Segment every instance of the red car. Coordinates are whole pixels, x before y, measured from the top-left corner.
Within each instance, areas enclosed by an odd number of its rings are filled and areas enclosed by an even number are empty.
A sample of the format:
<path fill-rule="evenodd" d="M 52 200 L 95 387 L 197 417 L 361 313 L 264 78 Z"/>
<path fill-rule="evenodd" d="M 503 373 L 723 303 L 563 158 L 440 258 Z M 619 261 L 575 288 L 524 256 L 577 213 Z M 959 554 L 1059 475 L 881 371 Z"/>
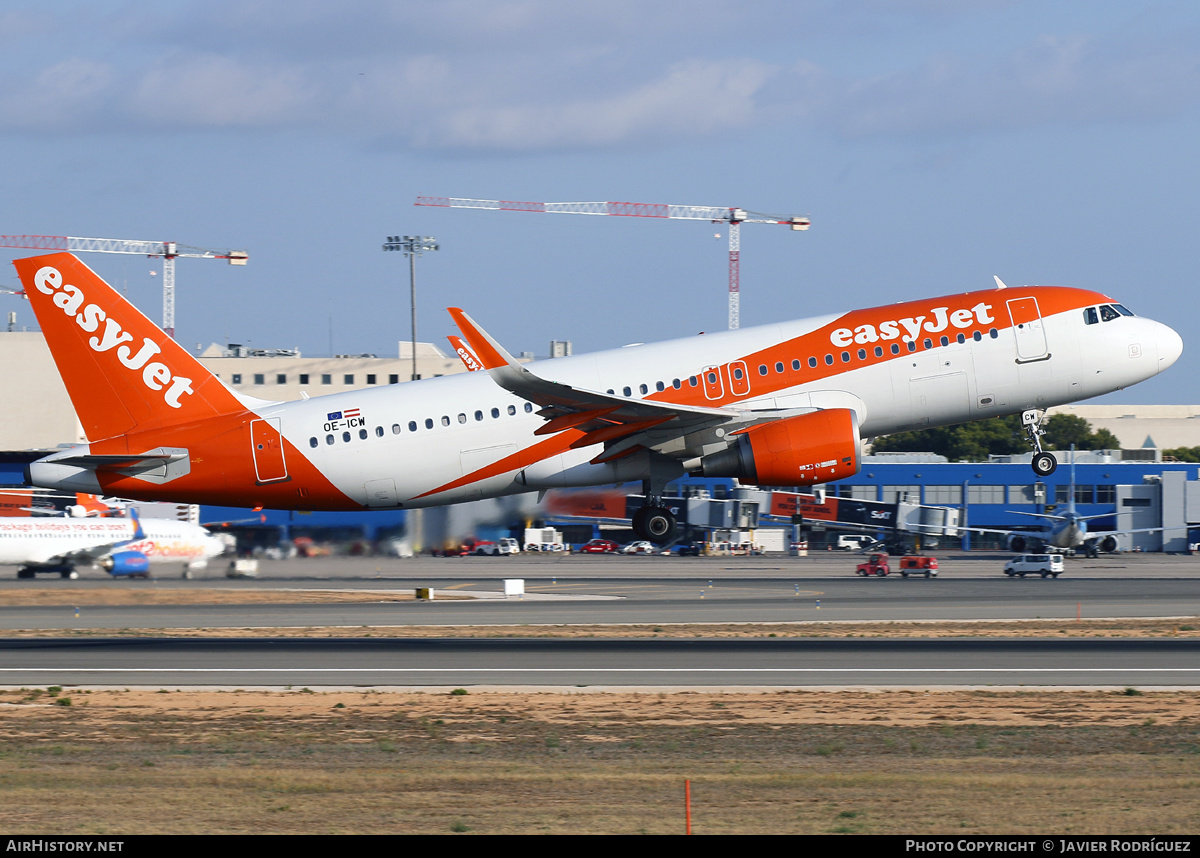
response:
<path fill-rule="evenodd" d="M 593 539 L 579 548 L 580 553 L 615 553 L 619 551 L 619 545 L 611 540 L 599 539 Z"/>

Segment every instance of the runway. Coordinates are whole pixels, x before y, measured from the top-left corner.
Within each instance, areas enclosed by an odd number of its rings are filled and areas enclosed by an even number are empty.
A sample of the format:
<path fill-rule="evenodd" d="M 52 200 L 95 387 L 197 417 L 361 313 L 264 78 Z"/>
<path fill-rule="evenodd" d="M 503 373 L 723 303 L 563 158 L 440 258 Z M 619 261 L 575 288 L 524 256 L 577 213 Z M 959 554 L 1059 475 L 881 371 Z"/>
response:
<path fill-rule="evenodd" d="M 0 684 L 13 686 L 81 685 L 228 686 L 452 686 L 624 686 L 750 687 L 1081 686 L 1200 687 L 1200 641 L 821 640 L 657 640 L 318 640 L 240 639 L 236 640 L 104 639 L 100 640 L 0 641 Z"/>
<path fill-rule="evenodd" d="M 410 595 L 430 579 L 382 581 L 245 583 L 232 584 L 233 591 L 266 588 L 277 591 L 354 589 L 363 595 L 362 602 L 314 604 L 207 604 L 203 587 L 195 591 L 194 604 L 83 606 L 0 606 L 0 630 L 266 628 L 550 624 L 753 623 L 1045 619 L 1200 616 L 1200 588 L 1195 581 L 1179 579 L 1016 579 L 870 579 L 789 580 L 715 577 L 699 579 L 526 579 L 526 597 L 503 599 L 498 579 L 449 579 L 439 582 L 433 602 L 394 601 L 394 595 Z M 143 582 L 105 582 L 108 589 L 142 587 Z M 446 596 L 486 595 L 480 599 L 438 600 L 437 591 Z M 222 592 L 232 585 L 213 581 L 208 592 Z"/>
<path fill-rule="evenodd" d="M 655 625 L 706 623 L 837 623 L 909 621 L 1200 617 L 1200 590 L 1191 558 L 1108 558 L 1071 564 L 1061 579 L 1007 579 L 992 558 L 951 558 L 937 579 L 860 579 L 845 571 L 857 558 L 841 556 L 800 563 L 755 557 L 680 562 L 678 558 L 476 558 L 382 562 L 369 559 L 265 564 L 272 573 L 256 580 L 229 580 L 212 573 L 199 580 L 114 581 L 97 579 L 0 582 L 0 632 L 36 629 L 51 633 L 49 639 L 0 639 L 0 685 L 333 686 L 671 687 L 1200 686 L 1200 640 L 1062 640 L 651 639 Z M 640 624 L 648 628 L 647 640 L 434 639 L 438 626 L 528 626 L 535 638 L 538 626 Z M 47 592 L 65 598 L 103 591 L 118 604 L 32 605 L 21 602 Z M 270 630 L 332 628 L 360 636 L 352 639 L 272 639 Z M 238 629 L 244 638 L 190 640 L 156 637 L 156 630 Z M 428 627 L 429 638 L 370 640 L 372 627 Z M 68 634 L 136 628 L 144 638 L 72 638 Z M 219 597 L 266 592 L 281 602 L 218 604 Z M 356 594 L 351 602 L 302 603 L 299 593 Z M 503 598 L 502 579 L 512 575 L 525 580 L 525 598 Z M 188 604 L 135 604 L 137 595 L 186 595 Z M 397 601 L 424 586 L 456 600 Z"/>

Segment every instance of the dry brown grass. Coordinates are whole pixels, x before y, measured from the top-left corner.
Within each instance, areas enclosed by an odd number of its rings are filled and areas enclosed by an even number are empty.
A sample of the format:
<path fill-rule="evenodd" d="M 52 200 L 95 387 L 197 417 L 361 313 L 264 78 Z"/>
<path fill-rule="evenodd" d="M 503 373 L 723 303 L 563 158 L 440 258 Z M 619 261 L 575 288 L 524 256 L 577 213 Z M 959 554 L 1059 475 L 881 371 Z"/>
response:
<path fill-rule="evenodd" d="M 56 833 L 374 832 L 385 833 L 680 832 L 683 779 L 691 780 L 696 833 L 1189 833 L 1200 827 L 1200 694 L 1173 692 L 782 692 L 762 693 L 401 693 L 366 691 L 13 691 L 1 693 L 0 826 L 11 832 Z"/>

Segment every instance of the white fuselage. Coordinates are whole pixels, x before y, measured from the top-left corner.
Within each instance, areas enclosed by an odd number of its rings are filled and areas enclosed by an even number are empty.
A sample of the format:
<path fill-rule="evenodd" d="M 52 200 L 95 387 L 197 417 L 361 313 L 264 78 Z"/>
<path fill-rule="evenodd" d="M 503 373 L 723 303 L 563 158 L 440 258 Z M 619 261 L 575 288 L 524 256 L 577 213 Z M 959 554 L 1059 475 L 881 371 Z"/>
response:
<path fill-rule="evenodd" d="M 836 346 L 788 357 L 781 374 L 769 363 L 764 377 L 749 360 L 744 389 L 733 401 L 739 408 L 770 409 L 849 407 L 857 411 L 863 437 L 962 422 L 1075 401 L 1116 390 L 1154 375 L 1178 356 L 1178 337 L 1165 325 L 1138 317 L 1123 317 L 1107 324 L 1084 326 L 1073 311 L 1044 319 L 1047 358 L 1019 364 L 1013 329 L 998 330 L 998 335 L 905 354 L 878 363 L 856 366 L 856 345 L 847 363 Z M 368 506 L 426 506 L 557 486 L 608 483 L 640 476 L 622 471 L 621 464 L 588 465 L 598 448 L 572 450 L 423 498 L 420 494 L 473 473 L 538 441 L 533 432 L 544 423 L 527 402 L 498 387 L 485 371 L 309 399 L 256 409 L 263 418 L 278 418 L 282 434 L 346 494 Z M 823 317 L 538 362 L 527 367 L 541 377 L 588 389 L 640 397 L 654 394 L 660 381 L 669 392 L 674 379 L 686 380 L 709 367 L 725 367 L 768 344 L 792 341 L 830 324 L 834 317 Z M 791 359 L 824 361 L 832 353 L 839 373 L 817 380 L 779 387 L 778 378 L 788 374 Z M 328 414 L 350 408 L 360 413 L 353 423 L 326 420 Z M 372 498 L 370 486 L 382 479 L 395 481 L 382 498 Z M 723 389 L 722 405 L 732 401 Z M 718 383 L 730 384 L 726 372 Z"/>
<path fill-rule="evenodd" d="M 56 564 L 63 561 L 88 562 L 86 555 L 98 559 L 114 551 L 135 551 L 145 555 L 151 563 L 178 563 L 197 565 L 223 552 L 225 546 L 205 529 L 189 523 L 157 519 L 141 519 L 144 539 L 134 539 L 135 528 L 133 520 L 112 518 L 34 517 L 0 517 L 0 564 L 36 566 Z"/>

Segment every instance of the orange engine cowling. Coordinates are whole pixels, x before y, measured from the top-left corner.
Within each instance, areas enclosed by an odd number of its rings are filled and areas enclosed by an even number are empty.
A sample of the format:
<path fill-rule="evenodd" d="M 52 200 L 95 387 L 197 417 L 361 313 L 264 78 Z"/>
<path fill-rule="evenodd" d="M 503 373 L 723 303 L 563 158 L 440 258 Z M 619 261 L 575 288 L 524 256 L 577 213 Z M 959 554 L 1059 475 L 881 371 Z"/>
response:
<path fill-rule="evenodd" d="M 743 431 L 729 448 L 701 459 L 701 474 L 706 477 L 732 477 L 761 486 L 796 486 L 830 482 L 855 475 L 859 471 L 860 439 L 856 417 L 850 409 L 827 409 L 758 425 Z"/>

